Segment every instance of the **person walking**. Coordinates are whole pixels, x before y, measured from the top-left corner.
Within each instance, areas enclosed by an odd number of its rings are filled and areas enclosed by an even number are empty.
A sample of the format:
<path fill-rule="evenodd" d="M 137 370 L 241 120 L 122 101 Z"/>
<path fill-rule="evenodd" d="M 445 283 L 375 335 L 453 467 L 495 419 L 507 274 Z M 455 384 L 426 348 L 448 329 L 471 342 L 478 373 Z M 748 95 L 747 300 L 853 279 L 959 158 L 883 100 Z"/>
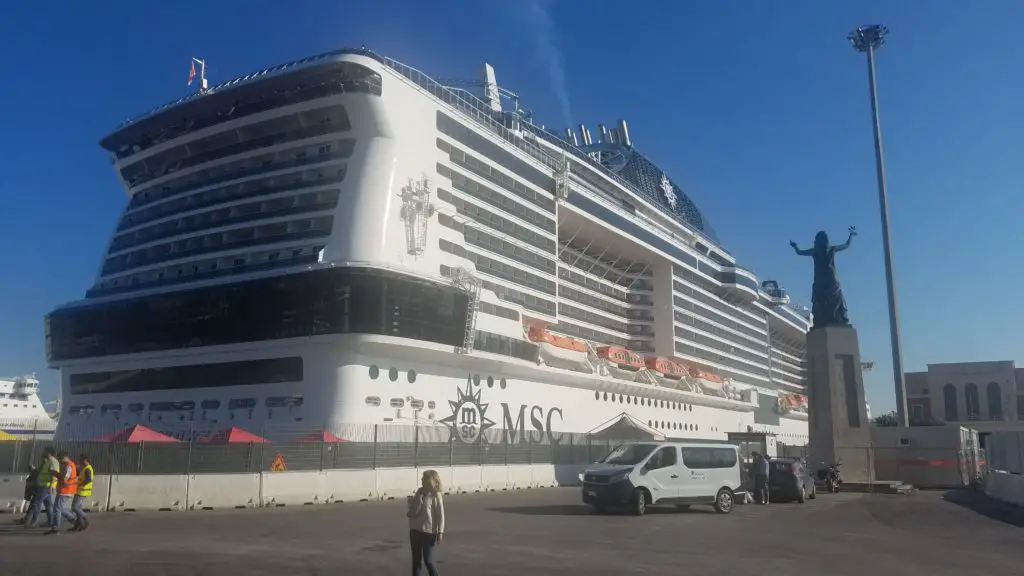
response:
<path fill-rule="evenodd" d="M 89 457 L 87 454 L 80 454 L 78 463 L 79 469 L 77 490 L 72 503 L 72 512 L 76 519 L 75 524 L 71 531 L 82 531 L 88 528 L 90 523 L 84 509 L 85 500 L 92 495 L 94 476 L 94 470 Z"/>
<path fill-rule="evenodd" d="M 29 508 L 24 524 L 25 529 L 36 528 L 40 511 L 44 506 L 51 525 L 52 525 L 56 507 L 54 502 L 60 469 L 60 465 L 55 456 L 55 450 L 51 447 L 47 447 L 44 451 L 38 469 L 36 494 Z"/>
<path fill-rule="evenodd" d="M 410 543 L 412 555 L 412 576 L 419 576 L 424 565 L 429 576 L 437 576 L 438 572 L 434 560 L 434 548 L 442 542 L 445 525 L 444 507 L 442 494 L 443 489 L 440 477 L 436 470 L 428 470 L 423 473 L 421 486 L 410 499 L 407 513 L 410 529 Z"/>
<path fill-rule="evenodd" d="M 757 452 L 753 452 L 753 465 L 755 493 L 755 500 L 760 504 L 767 505 L 770 499 L 769 480 L 769 462 L 766 456 Z"/>
<path fill-rule="evenodd" d="M 24 502 L 20 510 L 23 514 L 23 516 L 15 520 L 16 524 L 24 525 L 28 517 L 28 513 L 38 490 L 38 483 L 39 467 L 36 465 L 30 465 L 28 474 L 26 478 L 23 497 L 24 497 Z"/>
<path fill-rule="evenodd" d="M 60 468 L 55 506 L 55 513 L 51 515 L 50 522 L 51 529 L 45 534 L 49 535 L 58 534 L 62 518 L 77 524 L 77 518 L 70 510 L 73 497 L 77 493 L 79 483 L 76 464 L 64 451 L 58 455 L 60 462 Z"/>

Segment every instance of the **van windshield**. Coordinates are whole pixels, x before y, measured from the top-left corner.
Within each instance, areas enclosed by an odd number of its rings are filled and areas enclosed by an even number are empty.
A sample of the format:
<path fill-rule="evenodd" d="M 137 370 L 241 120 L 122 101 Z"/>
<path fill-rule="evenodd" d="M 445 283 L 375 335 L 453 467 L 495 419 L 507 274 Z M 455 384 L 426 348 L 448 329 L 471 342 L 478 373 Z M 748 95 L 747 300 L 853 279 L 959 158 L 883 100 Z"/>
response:
<path fill-rule="evenodd" d="M 657 446 L 652 444 L 624 444 L 617 447 L 599 462 L 616 465 L 634 465 L 638 464 L 650 455 Z"/>

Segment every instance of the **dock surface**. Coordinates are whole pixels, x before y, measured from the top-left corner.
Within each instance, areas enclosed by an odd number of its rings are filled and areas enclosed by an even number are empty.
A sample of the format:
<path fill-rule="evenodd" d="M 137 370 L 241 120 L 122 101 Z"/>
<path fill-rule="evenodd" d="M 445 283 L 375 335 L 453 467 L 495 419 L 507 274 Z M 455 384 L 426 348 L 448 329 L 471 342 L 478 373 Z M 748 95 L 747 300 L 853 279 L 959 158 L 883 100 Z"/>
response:
<path fill-rule="evenodd" d="M 767 574 L 847 575 L 890 574 L 931 576 L 1018 573 L 1024 564 L 1021 519 L 987 503 L 979 493 L 922 492 L 910 496 L 840 493 L 804 503 L 738 506 L 731 515 L 719 515 L 699 506 L 687 511 L 651 508 L 646 516 L 598 515 L 579 502 L 579 488 L 557 488 L 447 496 L 448 529 L 439 553 L 439 569 L 444 576 L 585 574 L 592 576 L 633 574 L 763 576 Z M 43 528 L 29 531 L 14 525 L 11 515 L 0 516 L 0 554 L 6 573 L 20 575 L 207 575 L 404 574 L 409 572 L 408 534 L 403 500 L 246 510 L 146 513 L 113 512 L 92 515 L 92 527 L 86 532 L 45 536 Z"/>

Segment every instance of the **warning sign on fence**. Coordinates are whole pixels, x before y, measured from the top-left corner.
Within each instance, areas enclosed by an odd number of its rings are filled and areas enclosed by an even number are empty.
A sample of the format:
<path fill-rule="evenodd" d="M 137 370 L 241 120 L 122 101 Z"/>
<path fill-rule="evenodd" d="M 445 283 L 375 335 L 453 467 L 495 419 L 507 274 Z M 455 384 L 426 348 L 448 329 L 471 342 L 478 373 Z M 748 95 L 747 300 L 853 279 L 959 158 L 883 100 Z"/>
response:
<path fill-rule="evenodd" d="M 286 471 L 286 467 L 285 462 L 281 453 L 276 453 L 276 454 L 270 465 L 270 471 L 275 472 Z"/>

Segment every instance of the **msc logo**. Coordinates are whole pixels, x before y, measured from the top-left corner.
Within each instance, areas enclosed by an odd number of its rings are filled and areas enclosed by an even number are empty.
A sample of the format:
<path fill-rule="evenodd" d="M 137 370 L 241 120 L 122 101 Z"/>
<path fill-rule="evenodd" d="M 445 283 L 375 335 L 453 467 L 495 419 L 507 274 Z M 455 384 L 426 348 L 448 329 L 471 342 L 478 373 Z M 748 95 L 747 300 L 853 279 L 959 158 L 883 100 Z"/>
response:
<path fill-rule="evenodd" d="M 474 392 L 471 378 L 467 380 L 465 391 L 457 388 L 458 398 L 454 401 L 449 400 L 449 404 L 452 410 L 452 416 L 439 420 L 450 428 L 450 441 L 458 440 L 467 444 L 473 444 L 479 442 L 483 437 L 483 431 L 492 427 L 496 424 L 485 416 L 489 404 L 481 403 L 481 389 Z"/>

